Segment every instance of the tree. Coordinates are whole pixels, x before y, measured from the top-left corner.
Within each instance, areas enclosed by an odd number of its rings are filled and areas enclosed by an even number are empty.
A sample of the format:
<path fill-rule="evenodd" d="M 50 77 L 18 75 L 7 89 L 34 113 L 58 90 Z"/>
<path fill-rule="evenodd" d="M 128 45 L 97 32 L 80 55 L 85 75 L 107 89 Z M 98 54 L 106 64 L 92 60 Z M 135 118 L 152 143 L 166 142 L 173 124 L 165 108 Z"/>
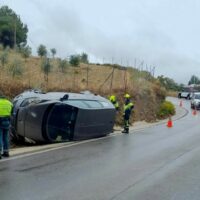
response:
<path fill-rule="evenodd" d="M 50 50 L 53 58 L 54 58 L 57 52 L 55 48 L 53 48 Z"/>
<path fill-rule="evenodd" d="M 7 6 L 4 6 L 0 7 L 0 43 L 3 44 L 4 47 L 8 46 L 11 48 L 15 47 L 15 45 L 19 46 L 21 43 L 26 44 L 27 42 L 27 37 L 28 29 L 26 24 L 23 24 L 19 16 L 11 9 Z"/>
<path fill-rule="evenodd" d="M 20 48 L 20 52 L 25 59 L 25 62 L 27 58 L 29 58 L 32 52 L 32 51 L 31 47 L 27 45 L 28 46 L 21 46 Z"/>
<path fill-rule="evenodd" d="M 51 71 L 52 66 L 50 62 L 50 59 L 46 57 L 45 57 L 42 62 L 41 68 L 44 74 L 44 78 L 48 85 L 48 76 Z"/>
<path fill-rule="evenodd" d="M 41 44 L 40 44 L 37 50 L 38 56 L 42 57 L 47 56 L 47 50 L 45 45 Z"/>
<path fill-rule="evenodd" d="M 193 75 L 192 75 L 188 83 L 188 85 L 195 84 L 200 84 L 200 80 L 197 76 Z"/>
<path fill-rule="evenodd" d="M 69 64 L 68 65 L 68 61 L 65 59 L 61 60 L 63 59 L 59 59 L 58 67 L 62 73 L 64 73 Z"/>
<path fill-rule="evenodd" d="M 160 84 L 168 90 L 178 91 L 181 90 L 182 86 L 181 88 L 181 85 L 177 84 L 173 79 L 166 77 L 165 78 L 162 74 L 161 76 L 158 76 L 158 81 L 159 79 Z"/>
<path fill-rule="evenodd" d="M 82 53 L 80 56 L 80 62 L 87 64 L 89 63 L 88 56 L 86 53 Z"/>
<path fill-rule="evenodd" d="M 79 66 L 80 62 L 80 56 L 78 55 L 72 55 L 71 54 L 70 59 L 69 61 L 72 66 L 77 67 Z"/>

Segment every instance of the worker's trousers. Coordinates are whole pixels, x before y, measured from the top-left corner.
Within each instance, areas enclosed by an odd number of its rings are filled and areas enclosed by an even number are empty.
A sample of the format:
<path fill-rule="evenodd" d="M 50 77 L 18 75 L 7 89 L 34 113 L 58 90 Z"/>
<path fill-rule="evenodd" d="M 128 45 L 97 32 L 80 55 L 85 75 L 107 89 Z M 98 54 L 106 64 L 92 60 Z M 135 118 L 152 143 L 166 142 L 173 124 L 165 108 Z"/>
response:
<path fill-rule="evenodd" d="M 124 119 L 124 130 L 127 132 L 129 132 L 129 119 Z"/>
<path fill-rule="evenodd" d="M 4 129 L 0 128 L 0 153 L 8 153 L 9 149 L 9 131 L 8 129 Z"/>
<path fill-rule="evenodd" d="M 9 151 L 9 133 L 10 119 L 5 117 L 6 118 L 0 118 L 0 153 L 8 153 Z"/>

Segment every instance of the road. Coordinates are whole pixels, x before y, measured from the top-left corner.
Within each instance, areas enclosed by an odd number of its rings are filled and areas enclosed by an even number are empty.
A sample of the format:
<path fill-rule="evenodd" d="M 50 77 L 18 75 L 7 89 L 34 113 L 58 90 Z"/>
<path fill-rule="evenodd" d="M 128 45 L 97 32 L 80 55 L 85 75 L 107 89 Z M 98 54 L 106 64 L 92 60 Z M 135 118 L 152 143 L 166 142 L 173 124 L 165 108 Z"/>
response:
<path fill-rule="evenodd" d="M 190 110 L 188 101 L 184 101 L 184 105 L 190 112 L 183 118 L 174 122 L 174 126 L 170 129 L 164 124 L 127 134 L 119 134 L 91 141 L 86 141 L 79 144 L 71 145 L 53 150 L 38 152 L 26 155 L 11 158 L 7 160 L 0 161 L 0 199 L 3 200 L 101 200 L 200 200 L 200 112 L 194 117 Z"/>

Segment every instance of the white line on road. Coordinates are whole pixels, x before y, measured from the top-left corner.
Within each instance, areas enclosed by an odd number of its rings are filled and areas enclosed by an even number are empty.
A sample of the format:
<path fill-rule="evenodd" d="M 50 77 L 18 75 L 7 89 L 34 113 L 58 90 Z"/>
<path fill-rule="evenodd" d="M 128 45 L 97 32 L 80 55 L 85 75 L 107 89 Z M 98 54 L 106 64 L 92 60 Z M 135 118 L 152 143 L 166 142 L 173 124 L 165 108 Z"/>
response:
<path fill-rule="evenodd" d="M 72 143 L 74 144 L 69 144 L 69 145 L 67 144 L 59 147 L 55 147 L 48 149 L 35 152 L 25 154 L 12 157 L 3 159 L 4 160 L 0 160 L 0 164 L 2 162 L 10 161 L 11 160 L 15 160 L 21 158 L 29 157 L 31 156 L 40 154 L 52 151 L 61 149 L 66 148 L 67 148 L 78 145 L 85 144 L 87 143 L 96 141 L 105 139 L 111 137 L 113 137 L 119 135 L 119 133 L 115 133 L 111 135 L 109 135 L 106 137 L 92 139 L 84 141 L 78 142 Z"/>

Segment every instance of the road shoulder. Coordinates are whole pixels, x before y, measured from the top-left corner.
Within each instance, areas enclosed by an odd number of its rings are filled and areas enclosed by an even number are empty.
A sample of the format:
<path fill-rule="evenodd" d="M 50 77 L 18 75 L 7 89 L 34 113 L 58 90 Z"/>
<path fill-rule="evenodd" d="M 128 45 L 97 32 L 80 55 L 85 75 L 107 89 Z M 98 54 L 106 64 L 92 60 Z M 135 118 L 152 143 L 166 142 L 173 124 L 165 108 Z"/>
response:
<path fill-rule="evenodd" d="M 66 146 L 70 146 L 73 144 L 82 143 L 82 141 L 78 142 L 76 141 L 72 141 L 74 142 L 57 143 L 45 145 L 37 145 L 25 147 L 12 148 L 10 151 L 10 155 L 13 156 L 21 155 L 26 154 L 43 151 L 53 149 L 61 148 Z M 130 131 L 137 131 L 141 130 L 155 126 L 161 125 L 167 123 L 168 119 L 164 119 L 166 120 L 160 120 L 156 122 L 152 123 L 148 123 L 144 121 L 135 122 L 130 128 Z M 188 111 L 184 108 L 177 105 L 175 105 L 176 110 L 176 114 L 172 117 L 173 122 L 182 118 L 188 114 Z M 121 128 L 119 127 L 115 127 L 115 131 L 114 132 L 110 134 L 110 136 L 114 136 L 120 134 L 121 134 Z M 92 140 L 94 139 L 90 140 L 88 141 L 94 141 Z"/>

